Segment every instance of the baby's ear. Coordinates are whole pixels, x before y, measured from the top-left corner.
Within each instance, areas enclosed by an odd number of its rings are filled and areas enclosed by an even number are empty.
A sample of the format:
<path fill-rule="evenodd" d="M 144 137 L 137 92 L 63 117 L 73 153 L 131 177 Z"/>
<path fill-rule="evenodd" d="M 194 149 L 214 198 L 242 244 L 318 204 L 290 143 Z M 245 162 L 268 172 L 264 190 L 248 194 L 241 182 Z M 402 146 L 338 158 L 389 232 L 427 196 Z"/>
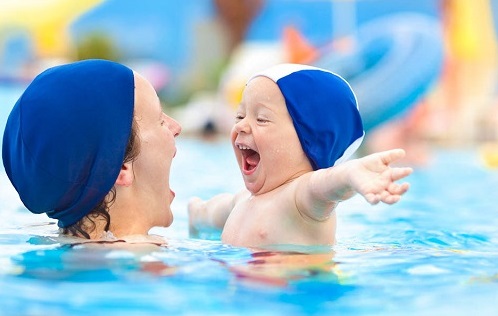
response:
<path fill-rule="evenodd" d="M 128 187 L 129 186 L 133 183 L 134 178 L 133 169 L 133 164 L 130 162 L 128 162 L 123 164 L 120 171 L 115 183 L 117 185 Z"/>

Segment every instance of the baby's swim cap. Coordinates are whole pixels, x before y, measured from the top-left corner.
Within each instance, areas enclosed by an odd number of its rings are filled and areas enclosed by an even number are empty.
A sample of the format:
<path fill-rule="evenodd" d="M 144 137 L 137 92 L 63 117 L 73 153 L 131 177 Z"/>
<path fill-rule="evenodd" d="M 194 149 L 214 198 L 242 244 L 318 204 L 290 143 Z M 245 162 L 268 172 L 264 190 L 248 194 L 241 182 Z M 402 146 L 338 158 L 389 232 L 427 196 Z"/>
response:
<path fill-rule="evenodd" d="M 261 72 L 252 77 L 263 76 L 267 77 L 274 81 L 278 86 L 285 99 L 286 105 L 291 117 L 302 147 L 315 170 L 330 167 L 345 161 L 359 148 L 364 136 L 364 132 L 356 98 L 349 84 L 341 77 L 329 71 L 311 66 L 295 64 L 279 64 Z"/>
<path fill-rule="evenodd" d="M 134 109 L 134 78 L 132 70 L 120 64 L 104 60 L 87 60 L 49 68 L 35 78 L 18 100 L 10 113 L 4 132 L 2 154 L 4 167 L 9 178 L 25 206 L 33 213 L 45 213 L 50 217 L 58 220 L 59 227 L 66 227 L 73 224 L 85 216 L 104 198 L 114 185 L 123 163 L 126 147 L 130 136 Z"/>

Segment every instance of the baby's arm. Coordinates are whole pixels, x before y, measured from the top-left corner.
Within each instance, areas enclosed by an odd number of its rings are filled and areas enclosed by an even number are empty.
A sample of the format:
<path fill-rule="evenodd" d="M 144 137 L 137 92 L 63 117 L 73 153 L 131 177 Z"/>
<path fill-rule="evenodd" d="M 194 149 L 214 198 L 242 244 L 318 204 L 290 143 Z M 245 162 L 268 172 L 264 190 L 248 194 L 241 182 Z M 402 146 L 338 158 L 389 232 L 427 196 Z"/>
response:
<path fill-rule="evenodd" d="M 233 208 L 238 197 L 241 196 L 242 192 L 235 194 L 223 193 L 215 196 L 209 200 L 205 201 L 197 197 L 192 198 L 189 202 L 188 206 L 189 220 L 189 226 L 191 230 L 202 230 L 203 228 L 216 229 L 222 230 L 229 215 Z"/>
<path fill-rule="evenodd" d="M 395 182 L 411 174 L 413 169 L 404 167 L 390 167 L 391 164 L 405 155 L 404 149 L 395 149 L 369 155 L 358 159 L 351 160 L 334 167 L 318 170 L 312 173 L 308 180 L 300 184 L 302 190 L 296 191 L 304 193 L 296 195 L 296 202 L 300 211 L 313 218 L 320 220 L 328 217 L 339 201 L 348 199 L 358 192 L 371 204 L 376 204 L 380 202 L 391 204 L 398 202 L 403 194 L 410 188 L 408 183 L 399 184 Z"/>
<path fill-rule="evenodd" d="M 349 166 L 348 178 L 352 189 L 360 194 L 371 204 L 376 204 L 380 202 L 388 204 L 393 204 L 399 201 L 401 197 L 409 188 L 409 184 L 405 183 L 399 184 L 394 182 L 406 177 L 412 173 L 412 168 L 406 167 L 391 167 L 390 165 L 395 161 L 404 157 L 406 153 L 401 149 L 395 149 L 369 155 L 356 160 L 352 160 Z"/>

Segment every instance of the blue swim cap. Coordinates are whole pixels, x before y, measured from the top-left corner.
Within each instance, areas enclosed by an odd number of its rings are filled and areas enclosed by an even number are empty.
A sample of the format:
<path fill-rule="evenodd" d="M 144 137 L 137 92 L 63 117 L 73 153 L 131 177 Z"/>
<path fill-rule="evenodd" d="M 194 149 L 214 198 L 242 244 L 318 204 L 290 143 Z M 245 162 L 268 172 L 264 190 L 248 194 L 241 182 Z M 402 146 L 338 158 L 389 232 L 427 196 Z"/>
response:
<path fill-rule="evenodd" d="M 331 167 L 347 160 L 359 148 L 364 136 L 364 132 L 356 98 L 349 84 L 341 77 L 329 71 L 311 66 L 296 64 L 279 64 L 253 76 L 264 76 L 269 78 L 277 84 L 284 97 L 288 111 L 291 117 L 302 147 L 312 165 L 314 170 Z"/>
<path fill-rule="evenodd" d="M 34 213 L 45 213 L 50 217 L 58 220 L 59 227 L 66 227 L 75 223 L 86 215 L 106 196 L 113 186 L 121 169 L 127 144 L 130 136 L 134 109 L 134 78 L 132 70 L 118 63 L 104 60 L 87 60 L 49 68 L 34 79 L 16 103 L 9 116 L 4 132 L 2 154 L 4 167 L 9 178 L 27 209 Z"/>

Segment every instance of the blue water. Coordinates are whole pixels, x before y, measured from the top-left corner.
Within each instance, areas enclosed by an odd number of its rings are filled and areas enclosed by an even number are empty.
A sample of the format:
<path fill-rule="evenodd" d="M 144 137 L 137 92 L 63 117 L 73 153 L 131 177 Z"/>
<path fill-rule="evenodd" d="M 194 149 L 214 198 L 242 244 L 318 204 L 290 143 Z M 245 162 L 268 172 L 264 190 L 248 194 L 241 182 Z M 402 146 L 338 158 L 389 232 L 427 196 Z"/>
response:
<path fill-rule="evenodd" d="M 24 209 L 1 168 L 0 175 L 0 315 L 68 315 L 72 314 L 113 315 L 332 315 L 498 315 L 498 194 L 498 170 L 485 169 L 476 149 L 434 149 L 431 163 L 426 168 L 417 168 L 409 178 L 411 189 L 399 204 L 371 206 L 358 197 L 342 203 L 338 210 L 338 245 L 332 248 L 287 247 L 270 251 L 232 247 L 221 244 L 216 234 L 208 236 L 211 240 L 194 239 L 188 236 L 186 206 L 189 196 L 196 195 L 206 197 L 225 191 L 238 191 L 242 183 L 227 139 L 210 142 L 184 137 L 178 140 L 178 152 L 173 165 L 172 186 L 177 195 L 173 205 L 176 220 L 170 228 L 155 228 L 152 232 L 167 237 L 168 245 L 164 247 L 149 246 L 121 247 L 109 245 L 84 245 L 68 246 L 58 237 L 56 225 L 44 215 L 33 215 Z M 12 88 L 0 88 L 0 121 L 2 128 L 9 109 L 20 90 Z"/>

